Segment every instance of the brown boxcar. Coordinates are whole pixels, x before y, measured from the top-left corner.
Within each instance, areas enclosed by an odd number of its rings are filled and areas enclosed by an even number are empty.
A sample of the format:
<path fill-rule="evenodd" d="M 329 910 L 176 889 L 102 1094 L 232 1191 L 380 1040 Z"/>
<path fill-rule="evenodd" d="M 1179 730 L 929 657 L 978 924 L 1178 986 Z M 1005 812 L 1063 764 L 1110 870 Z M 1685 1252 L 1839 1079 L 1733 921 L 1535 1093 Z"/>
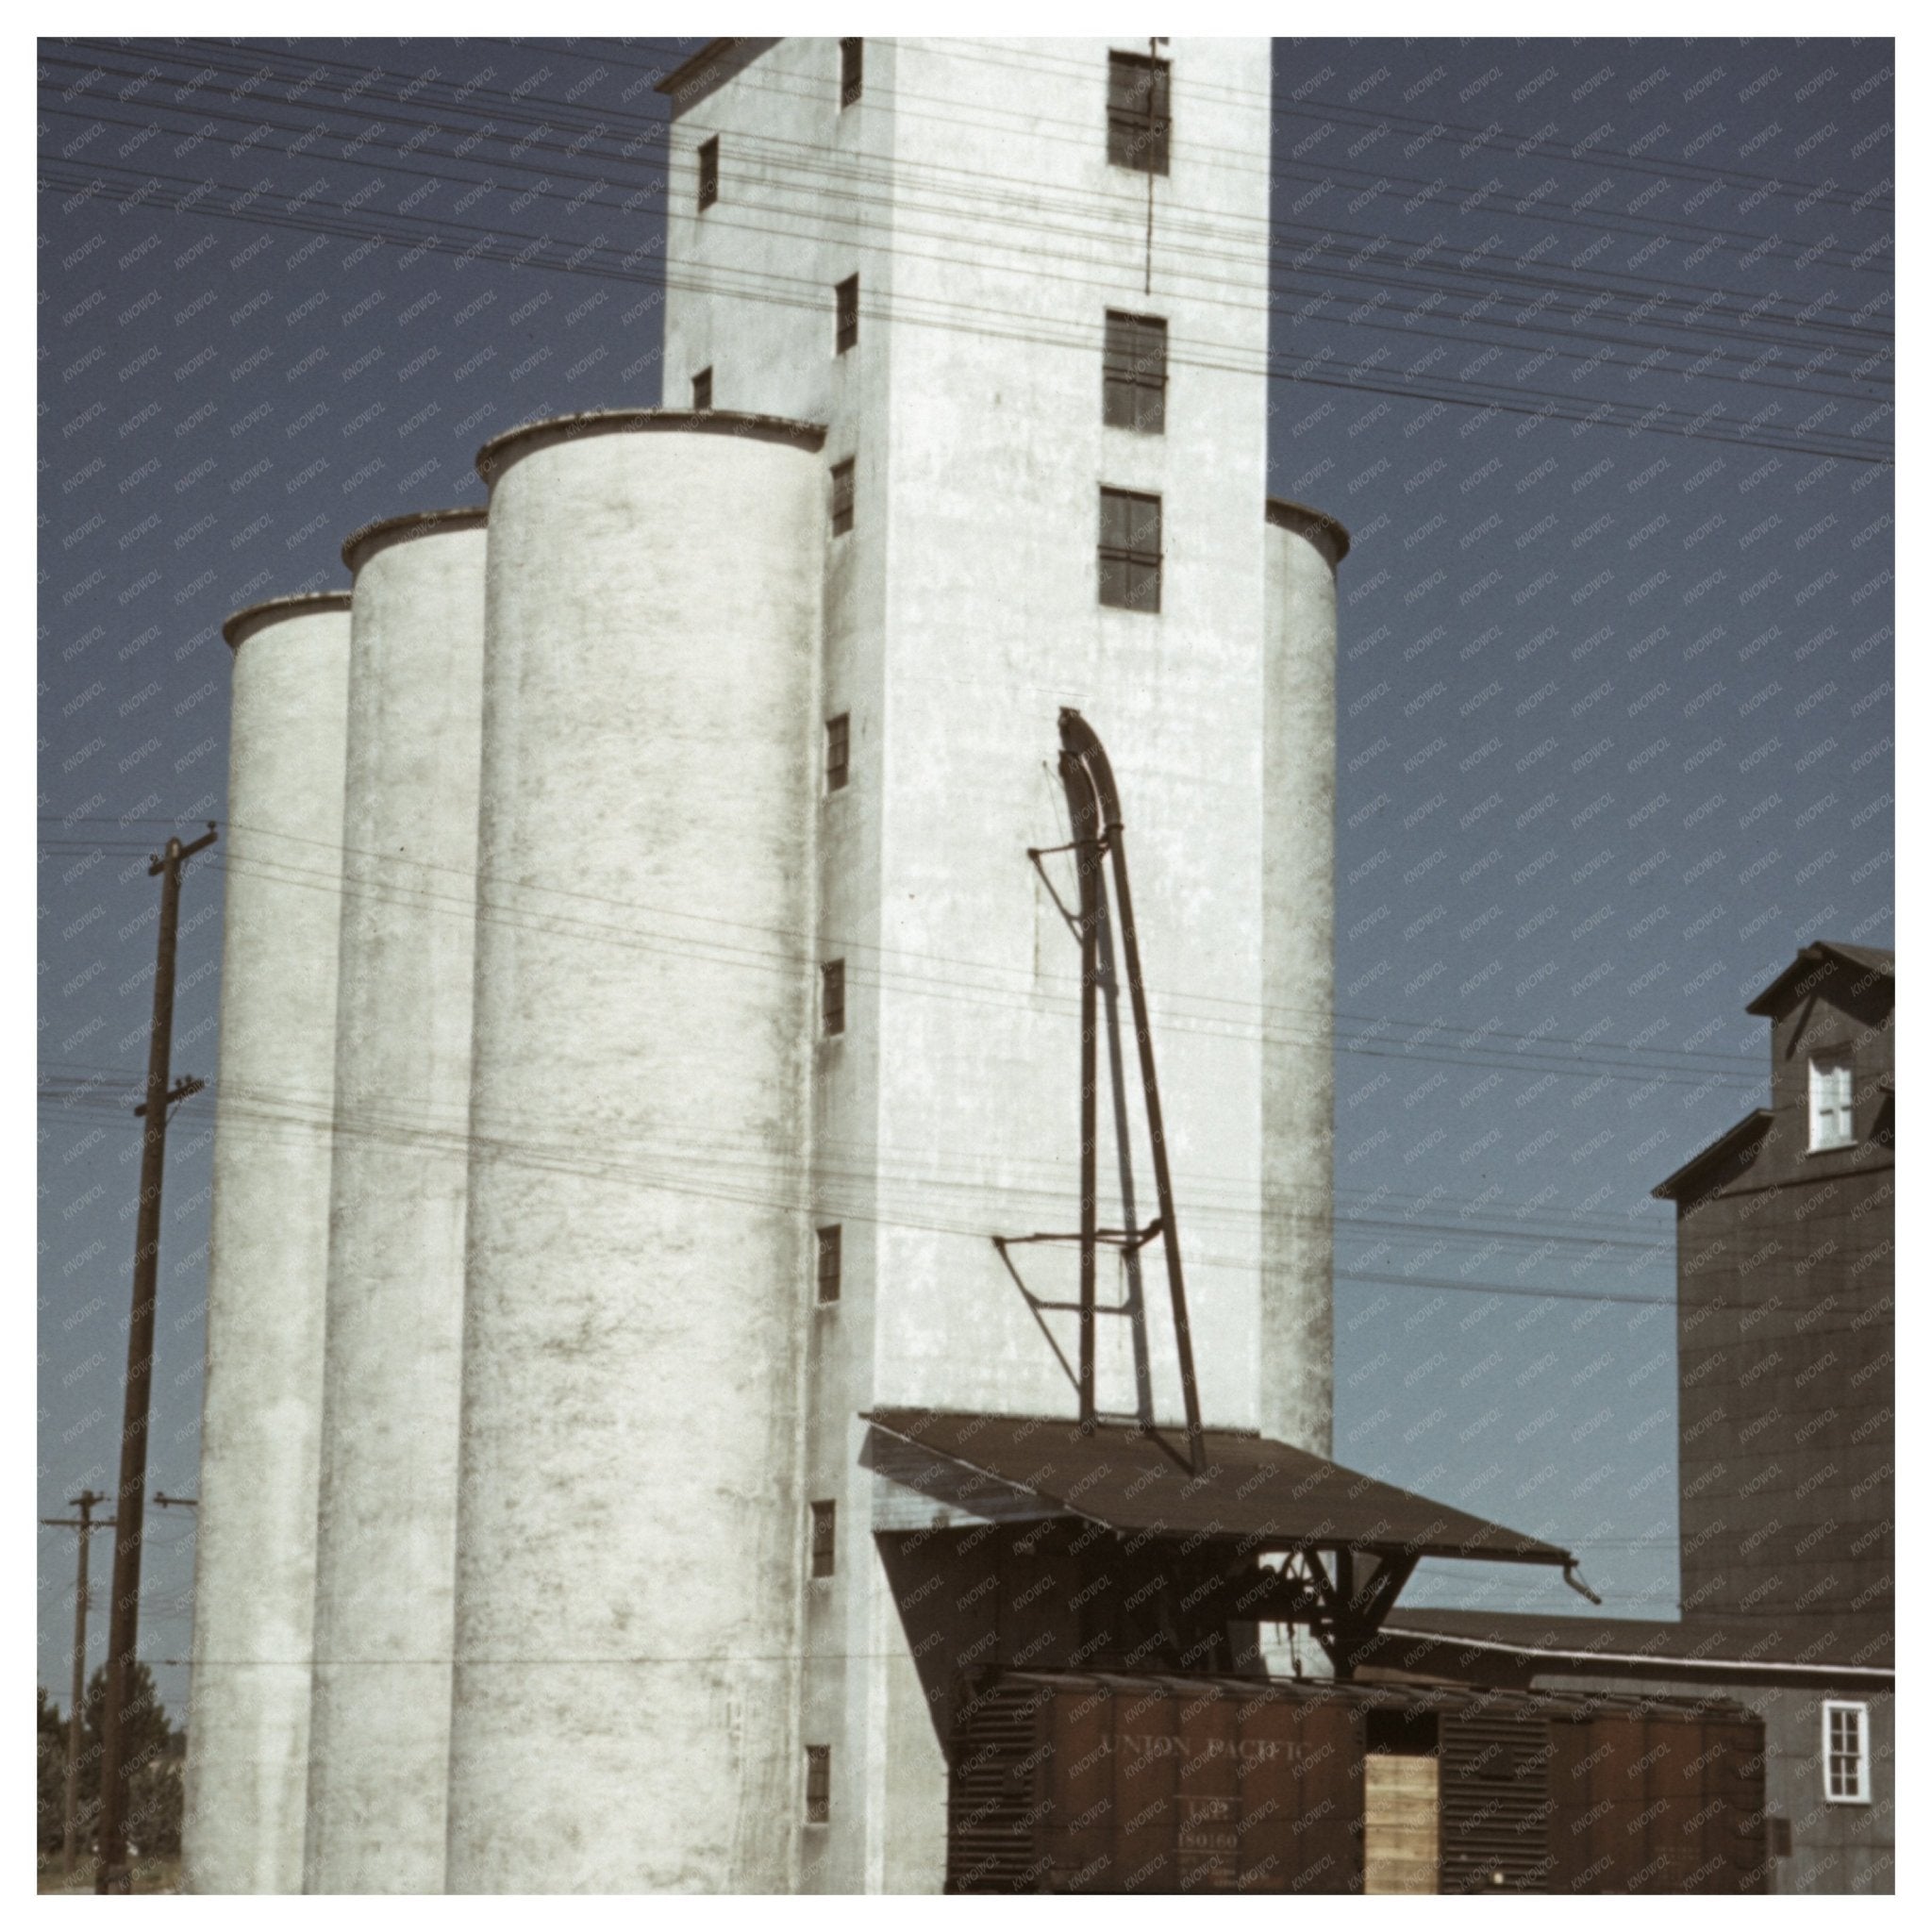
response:
<path fill-rule="evenodd" d="M 1063 1673 L 1005 1674 L 960 1697 L 952 1769 L 947 1888 L 954 1892 L 1750 1892 L 1764 1889 L 1762 1721 L 1730 1702 L 1421 1686 Z"/>

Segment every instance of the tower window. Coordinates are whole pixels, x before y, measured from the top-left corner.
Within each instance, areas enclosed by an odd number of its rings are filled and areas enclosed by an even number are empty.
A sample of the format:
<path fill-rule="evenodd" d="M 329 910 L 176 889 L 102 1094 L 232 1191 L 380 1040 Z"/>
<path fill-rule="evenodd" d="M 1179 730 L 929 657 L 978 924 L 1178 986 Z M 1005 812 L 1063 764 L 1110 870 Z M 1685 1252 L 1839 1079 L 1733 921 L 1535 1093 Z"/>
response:
<path fill-rule="evenodd" d="M 845 964 L 841 959 L 826 962 L 822 969 L 823 1021 L 825 1036 L 842 1035 L 845 1025 Z"/>
<path fill-rule="evenodd" d="M 1826 1701 L 1823 1706 L 1824 1792 L 1827 1802 L 1840 1804 L 1870 1804 L 1870 1772 L 1869 1707 L 1865 1704 Z"/>
<path fill-rule="evenodd" d="M 817 1301 L 823 1305 L 838 1303 L 841 1295 L 842 1257 L 842 1229 L 835 1224 L 817 1229 L 817 1272 L 816 1284 Z"/>
<path fill-rule="evenodd" d="M 714 136 L 700 144 L 698 151 L 698 182 L 697 206 L 701 211 L 716 202 L 719 195 L 719 138 Z"/>
<path fill-rule="evenodd" d="M 846 788 L 849 777 L 849 712 L 827 719 L 825 726 L 825 758 L 826 788 L 828 791 Z"/>
<path fill-rule="evenodd" d="M 1854 1141 L 1853 1064 L 1850 1053 L 1840 1050 L 1814 1055 L 1809 1061 L 1810 1150 L 1814 1151 L 1851 1146 Z"/>
<path fill-rule="evenodd" d="M 824 1745 L 807 1745 L 806 1753 L 805 1823 L 809 1824 L 826 1824 L 829 1819 L 830 1770 L 831 1747 Z"/>
<path fill-rule="evenodd" d="M 1099 602 L 1105 606 L 1158 614 L 1161 608 L 1161 500 L 1158 496 L 1101 488 L 1101 525 L 1099 554 Z"/>
<path fill-rule="evenodd" d="M 814 1579 L 832 1577 L 836 1572 L 836 1503 L 832 1501 L 815 1501 L 810 1505 L 811 1531 L 809 1574 Z"/>
<path fill-rule="evenodd" d="M 835 351 L 841 354 L 855 346 L 858 339 L 858 276 L 855 275 L 836 285 L 836 314 Z"/>
<path fill-rule="evenodd" d="M 1104 424 L 1158 434 L 1164 431 L 1164 401 L 1167 379 L 1167 325 L 1164 319 L 1108 310 L 1106 315 L 1106 336 L 1104 353 Z"/>
<path fill-rule="evenodd" d="M 713 371 L 709 366 L 694 374 L 691 382 L 691 407 L 694 411 L 708 411 L 712 408 L 713 382 Z"/>
<path fill-rule="evenodd" d="M 856 459 L 848 458 L 833 465 L 831 472 L 831 530 L 834 535 L 847 533 L 852 529 L 854 522 L 856 485 Z"/>
<path fill-rule="evenodd" d="M 1108 58 L 1108 150 L 1109 163 L 1164 176 L 1169 173 L 1170 98 L 1170 62 L 1154 57 L 1110 52 Z"/>
<path fill-rule="evenodd" d="M 840 41 L 841 61 L 841 107 L 850 107 L 862 96 L 864 41 L 860 38 L 844 38 Z"/>

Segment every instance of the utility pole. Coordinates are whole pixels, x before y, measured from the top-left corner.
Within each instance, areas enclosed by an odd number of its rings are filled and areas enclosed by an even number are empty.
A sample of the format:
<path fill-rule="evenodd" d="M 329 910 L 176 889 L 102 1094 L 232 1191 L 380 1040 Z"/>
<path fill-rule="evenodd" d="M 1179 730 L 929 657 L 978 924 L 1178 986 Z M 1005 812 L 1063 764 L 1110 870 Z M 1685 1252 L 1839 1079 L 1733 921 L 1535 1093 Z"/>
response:
<path fill-rule="evenodd" d="M 186 860 L 216 841 L 212 822 L 204 836 L 186 846 L 171 836 L 163 855 L 151 859 L 149 875 L 162 878 L 149 1059 L 144 1104 L 135 1112 L 145 1117 L 113 1558 L 104 1721 L 100 1824 L 94 1890 L 102 1894 L 132 1890 L 126 1860 L 127 1774 L 125 1757 L 125 1701 L 134 1671 L 138 1640 L 146 1457 L 166 1134 L 170 1107 L 203 1084 L 185 1081 L 177 1091 L 169 1086 L 181 873 Z"/>
<path fill-rule="evenodd" d="M 64 1796 L 63 1874 L 71 1878 L 76 1864 L 78 1773 L 82 1741 L 89 1595 L 90 1535 L 93 1528 L 114 1526 L 116 1519 L 92 1520 L 93 1507 L 108 1499 L 105 1493 L 86 1489 L 70 1503 L 81 1512 L 75 1519 L 41 1519 L 50 1526 L 72 1527 L 77 1531 L 77 1566 L 75 1623 Z"/>

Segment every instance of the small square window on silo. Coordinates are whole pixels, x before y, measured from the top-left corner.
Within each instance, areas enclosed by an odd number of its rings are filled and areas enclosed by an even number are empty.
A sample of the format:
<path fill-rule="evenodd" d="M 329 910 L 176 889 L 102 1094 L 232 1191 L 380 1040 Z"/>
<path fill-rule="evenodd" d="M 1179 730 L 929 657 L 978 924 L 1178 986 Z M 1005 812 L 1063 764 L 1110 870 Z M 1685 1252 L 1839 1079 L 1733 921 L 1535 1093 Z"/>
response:
<path fill-rule="evenodd" d="M 1165 176 L 1169 172 L 1171 115 L 1171 71 L 1168 59 L 1112 51 L 1108 54 L 1108 157 L 1111 164 Z"/>
<path fill-rule="evenodd" d="M 836 1554 L 836 1503 L 832 1501 L 816 1501 L 810 1504 L 811 1534 L 809 1574 L 814 1579 L 829 1578 L 835 1574 Z"/>
<path fill-rule="evenodd" d="M 841 354 L 855 346 L 858 339 L 859 313 L 858 307 L 859 277 L 854 275 L 835 286 L 835 351 Z"/>
<path fill-rule="evenodd" d="M 817 1228 L 816 1298 L 820 1305 L 835 1304 L 840 1300 L 842 1275 L 842 1230 L 839 1224 Z"/>
<path fill-rule="evenodd" d="M 826 1824 L 829 1820 L 830 1772 L 831 1751 L 828 1745 L 807 1745 L 806 1752 L 805 1822 L 808 1824 Z"/>
<path fill-rule="evenodd" d="M 845 968 L 843 959 L 825 962 L 822 969 L 823 982 L 823 1025 L 825 1036 L 841 1035 L 845 1028 Z"/>
<path fill-rule="evenodd" d="M 841 59 L 841 108 L 853 105 L 861 98 L 863 82 L 863 40 L 859 38 L 844 38 L 840 41 Z"/>
<path fill-rule="evenodd" d="M 713 406 L 713 371 L 709 366 L 696 373 L 692 378 L 691 408 L 695 411 L 709 411 Z"/>
<path fill-rule="evenodd" d="M 831 471 L 831 530 L 834 535 L 848 533 L 854 527 L 856 494 L 856 458 L 847 458 L 833 465 Z"/>
<path fill-rule="evenodd" d="M 1156 495 L 1102 488 L 1100 492 L 1099 601 L 1104 606 L 1158 614 L 1161 608 L 1161 498 Z"/>
<path fill-rule="evenodd" d="M 701 211 L 716 202 L 719 195 L 719 138 L 714 136 L 698 146 L 698 180 L 697 206 Z"/>
<path fill-rule="evenodd" d="M 849 782 L 849 713 L 841 713 L 825 720 L 825 763 L 826 788 L 828 791 L 844 789 Z"/>
<path fill-rule="evenodd" d="M 1104 424 L 1155 434 L 1164 431 L 1164 405 L 1167 381 L 1167 324 L 1162 318 L 1107 310 L 1103 370 Z"/>

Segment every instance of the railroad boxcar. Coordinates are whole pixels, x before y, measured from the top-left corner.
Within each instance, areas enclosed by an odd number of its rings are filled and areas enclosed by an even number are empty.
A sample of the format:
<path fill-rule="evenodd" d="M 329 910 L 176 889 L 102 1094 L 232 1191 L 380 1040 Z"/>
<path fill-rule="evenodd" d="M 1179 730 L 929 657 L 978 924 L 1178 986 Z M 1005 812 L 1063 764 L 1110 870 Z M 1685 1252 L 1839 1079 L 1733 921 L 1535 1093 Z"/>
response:
<path fill-rule="evenodd" d="M 949 1807 L 948 1890 L 958 1892 L 1365 1892 L 1734 1893 L 1764 1890 L 1763 1732 L 1760 1719 L 1730 1701 L 1480 1690 L 1464 1687 L 1080 1673 L 1009 1673 L 971 1688 L 958 1699 Z"/>

